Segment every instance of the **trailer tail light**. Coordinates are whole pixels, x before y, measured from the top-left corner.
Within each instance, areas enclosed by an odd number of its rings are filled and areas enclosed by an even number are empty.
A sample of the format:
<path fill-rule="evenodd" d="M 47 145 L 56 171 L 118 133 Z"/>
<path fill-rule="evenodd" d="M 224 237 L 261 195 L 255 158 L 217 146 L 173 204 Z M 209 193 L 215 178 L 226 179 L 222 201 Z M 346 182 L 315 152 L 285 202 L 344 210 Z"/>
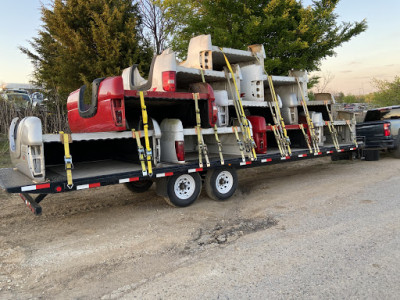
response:
<path fill-rule="evenodd" d="M 391 134 L 390 128 L 390 124 L 389 123 L 385 123 L 384 126 L 384 135 L 385 137 L 389 137 Z"/>
<path fill-rule="evenodd" d="M 174 71 L 164 71 L 166 72 L 162 72 L 162 82 L 164 91 L 171 92 L 175 92 L 176 90 L 176 72 Z"/>
<path fill-rule="evenodd" d="M 178 162 L 184 162 L 185 160 L 184 143 L 184 141 L 175 141 L 175 149 Z"/>
<path fill-rule="evenodd" d="M 114 120 L 116 126 L 123 126 L 123 113 L 122 100 L 120 99 L 113 99 L 112 102 L 112 108 L 113 112 Z"/>
<path fill-rule="evenodd" d="M 215 102 L 213 102 L 212 111 L 212 125 L 215 125 L 217 123 L 218 117 L 218 108 L 215 104 Z"/>

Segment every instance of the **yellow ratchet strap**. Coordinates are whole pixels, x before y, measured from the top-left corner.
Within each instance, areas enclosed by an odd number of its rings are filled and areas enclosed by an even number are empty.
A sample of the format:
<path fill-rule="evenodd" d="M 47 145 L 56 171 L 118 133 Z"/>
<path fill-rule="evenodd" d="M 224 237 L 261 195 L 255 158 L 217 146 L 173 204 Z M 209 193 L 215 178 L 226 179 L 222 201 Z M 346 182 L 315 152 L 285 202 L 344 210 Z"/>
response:
<path fill-rule="evenodd" d="M 275 104 L 275 108 L 278 120 L 279 121 L 283 131 L 285 139 L 286 138 L 288 138 L 287 131 L 285 125 L 279 106 L 279 102 L 277 98 L 273 83 L 272 76 L 270 75 L 268 75 L 268 81 L 270 89 L 271 95 Z"/>
<path fill-rule="evenodd" d="M 145 155 L 147 162 L 148 175 L 152 177 L 152 150 L 150 146 L 150 144 L 148 132 L 148 116 L 146 106 L 145 104 L 143 91 L 139 91 L 140 96 L 140 100 L 142 112 L 143 125 L 145 138 L 145 147 L 146 147 L 145 151 Z"/>
<path fill-rule="evenodd" d="M 204 83 L 206 83 L 203 69 L 200 69 L 201 76 L 203 84 Z"/>
<path fill-rule="evenodd" d="M 206 161 L 206 164 L 208 168 L 210 166 L 210 162 L 208 156 L 208 151 L 207 146 L 204 142 L 204 140 L 202 134 L 200 110 L 198 104 L 198 100 L 199 94 L 197 93 L 193 93 L 193 98 L 195 102 L 196 123 L 196 127 L 195 129 L 197 134 L 198 140 L 198 145 L 199 163 L 199 167 L 201 168 L 203 167 L 202 154 L 203 154 Z"/>
<path fill-rule="evenodd" d="M 70 139 L 70 135 L 65 133 L 62 130 L 58 133 L 60 134 L 61 142 L 63 143 L 64 147 L 64 155 L 65 167 L 67 178 L 67 188 L 72 189 L 74 185 L 73 186 L 72 169 L 74 168 L 72 160 L 72 156 L 71 156 L 69 147 Z"/>
<path fill-rule="evenodd" d="M 304 92 L 301 86 L 299 79 L 296 76 L 296 80 L 298 85 L 302 100 L 301 101 L 306 118 L 307 123 L 311 138 L 314 149 L 314 150 L 317 154 L 319 151 L 318 141 L 318 137 L 315 132 L 315 128 L 309 113 L 308 107 L 304 96 Z"/>
<path fill-rule="evenodd" d="M 286 128 L 279 106 L 279 102 L 277 98 L 273 83 L 272 76 L 268 75 L 268 82 L 272 98 L 275 105 L 274 106 L 270 105 L 270 109 L 272 114 L 274 115 L 273 108 L 275 112 L 275 118 L 276 118 L 275 122 L 277 126 L 277 128 L 275 129 L 282 131 L 281 134 L 282 142 L 282 146 L 289 155 L 291 155 L 290 139 L 289 139 Z"/>
<path fill-rule="evenodd" d="M 334 127 L 330 121 L 326 121 L 325 124 L 327 125 L 332 138 L 332 141 L 336 149 L 337 150 L 341 149 L 340 148 L 339 144 L 337 140 L 337 132 L 336 134 L 335 129 Z"/>
<path fill-rule="evenodd" d="M 224 160 L 222 150 L 222 143 L 220 141 L 218 134 L 218 129 L 216 123 L 214 126 L 214 130 L 215 138 L 217 143 L 219 155 L 220 157 L 221 165 L 224 165 Z"/>
<path fill-rule="evenodd" d="M 346 122 L 349 128 L 351 136 L 352 136 L 353 142 L 356 147 L 358 147 L 357 138 L 356 140 L 356 135 L 353 130 L 352 131 L 351 125 L 349 120 L 346 120 Z"/>
<path fill-rule="evenodd" d="M 309 149 L 310 153 L 314 153 L 313 152 L 310 141 L 309 137 L 306 133 L 304 129 L 304 128 L 303 124 L 299 124 L 299 126 L 302 132 L 306 142 Z"/>
<path fill-rule="evenodd" d="M 236 139 L 238 144 L 242 159 L 243 162 L 245 162 L 244 147 L 243 142 L 240 140 L 237 127 L 235 125 L 232 129 L 235 134 Z"/>
<path fill-rule="evenodd" d="M 136 141 L 138 150 L 139 160 L 141 164 L 143 177 L 144 176 L 147 176 L 147 171 L 145 163 L 145 152 L 143 147 L 141 143 L 140 136 L 140 131 L 138 132 L 135 131 L 135 129 L 132 129 L 132 137 L 137 140 Z"/>
<path fill-rule="evenodd" d="M 241 124 L 241 128 L 243 132 L 242 131 L 245 141 L 246 151 L 250 151 L 250 155 L 249 155 L 251 160 L 256 160 L 257 156 L 255 150 L 255 143 L 251 135 L 250 129 L 249 122 L 246 117 L 245 114 L 241 99 L 240 94 L 233 71 L 228 59 L 222 49 L 223 48 L 219 48 L 224 57 L 227 66 L 231 74 L 237 96 L 234 100 L 238 107 L 239 113 L 238 117 Z M 229 82 L 229 78 L 227 78 L 228 80 Z"/>
<path fill-rule="evenodd" d="M 284 138 L 284 136 L 281 125 L 280 124 L 277 119 L 276 113 L 274 109 L 274 103 L 270 102 L 268 102 L 268 103 L 271 113 L 275 126 L 271 126 L 271 128 L 273 132 L 277 142 L 278 147 L 280 151 L 282 157 L 285 157 L 289 155 L 288 149 L 287 148 L 288 146 L 287 139 Z"/>
<path fill-rule="evenodd" d="M 277 145 L 282 157 L 286 157 L 287 156 L 283 147 L 285 146 L 282 143 L 282 141 L 278 130 L 276 125 L 272 125 L 271 128 L 273 132 L 277 142 Z"/>
<path fill-rule="evenodd" d="M 217 126 L 215 123 L 214 129 L 214 133 L 215 137 L 218 147 L 219 154 L 221 163 L 221 165 L 224 165 L 224 160 L 222 152 L 222 144 L 219 139 Z M 203 69 L 200 69 L 202 80 L 203 83 L 206 83 Z"/>
<path fill-rule="evenodd" d="M 340 146 L 337 137 L 337 131 L 334 125 L 333 117 L 330 110 L 328 105 L 328 101 L 325 101 L 324 103 L 326 107 L 330 122 L 329 123 L 329 128 L 332 138 L 335 147 L 338 151 L 340 148 Z"/>

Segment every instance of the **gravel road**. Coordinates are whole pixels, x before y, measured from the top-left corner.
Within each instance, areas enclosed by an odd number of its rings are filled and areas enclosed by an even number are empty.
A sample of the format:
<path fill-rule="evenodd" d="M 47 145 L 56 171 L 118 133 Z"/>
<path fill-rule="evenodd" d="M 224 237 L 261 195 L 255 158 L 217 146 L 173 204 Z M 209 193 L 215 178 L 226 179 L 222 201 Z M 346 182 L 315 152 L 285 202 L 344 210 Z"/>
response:
<path fill-rule="evenodd" d="M 42 298 L 75 299 L 289 299 L 340 299 L 345 298 L 366 299 L 399 299 L 400 292 L 400 161 L 385 155 L 379 162 L 349 161 L 330 162 L 328 158 L 257 168 L 239 172 L 240 183 L 237 193 L 227 202 L 215 202 L 202 195 L 194 205 L 183 209 L 170 208 L 161 198 L 156 196 L 154 188 L 143 194 L 131 194 L 123 185 L 105 187 L 88 191 L 51 195 L 43 201 L 43 216 L 34 217 L 17 196 L 0 193 L 0 299 Z"/>

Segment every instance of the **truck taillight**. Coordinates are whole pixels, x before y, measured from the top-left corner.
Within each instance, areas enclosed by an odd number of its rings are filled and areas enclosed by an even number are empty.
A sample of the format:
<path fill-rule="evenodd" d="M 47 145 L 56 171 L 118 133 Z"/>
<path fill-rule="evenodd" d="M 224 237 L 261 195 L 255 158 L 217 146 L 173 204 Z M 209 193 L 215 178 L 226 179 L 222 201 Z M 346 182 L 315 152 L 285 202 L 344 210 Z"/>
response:
<path fill-rule="evenodd" d="M 123 112 L 123 107 L 122 100 L 120 99 L 113 99 L 111 103 L 112 103 L 112 109 L 115 125 L 119 127 L 122 126 L 123 126 L 123 117 L 124 119 Z"/>
<path fill-rule="evenodd" d="M 385 123 L 384 126 L 384 135 L 385 137 L 389 137 L 391 134 L 390 128 L 390 124 L 389 123 Z"/>
<path fill-rule="evenodd" d="M 162 82 L 164 91 L 173 92 L 177 91 L 176 90 L 176 72 L 174 71 L 164 71 L 166 72 L 162 72 Z"/>
<path fill-rule="evenodd" d="M 175 149 L 178 161 L 179 162 L 184 162 L 185 160 L 184 143 L 184 141 L 175 141 Z"/>
<path fill-rule="evenodd" d="M 212 121 L 211 121 L 213 126 L 217 123 L 218 117 L 218 107 L 214 104 L 216 103 L 213 103 L 212 110 Z"/>

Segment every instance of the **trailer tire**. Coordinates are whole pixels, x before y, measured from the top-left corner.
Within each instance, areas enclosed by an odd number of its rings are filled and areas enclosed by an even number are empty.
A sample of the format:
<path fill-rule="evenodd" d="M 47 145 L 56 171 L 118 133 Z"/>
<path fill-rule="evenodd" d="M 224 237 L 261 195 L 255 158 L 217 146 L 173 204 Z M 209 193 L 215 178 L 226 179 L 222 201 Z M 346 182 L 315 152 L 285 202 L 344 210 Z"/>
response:
<path fill-rule="evenodd" d="M 331 155 L 331 161 L 334 162 L 341 160 L 340 159 L 339 155 L 335 153 Z"/>
<path fill-rule="evenodd" d="M 153 181 L 149 180 L 142 180 L 140 181 L 125 183 L 125 186 L 132 192 L 137 193 L 141 193 L 145 192 L 150 189 L 150 188 L 153 184 Z"/>
<path fill-rule="evenodd" d="M 219 168 L 217 169 L 209 170 L 206 175 L 205 182 L 206 192 L 209 197 L 214 200 L 219 201 L 223 201 L 229 199 L 235 192 L 237 188 L 238 182 L 237 172 L 235 168 Z"/>
<path fill-rule="evenodd" d="M 163 197 L 169 205 L 177 207 L 186 207 L 192 204 L 199 196 L 201 191 L 202 185 L 201 176 L 197 173 L 192 173 L 188 174 L 179 174 L 171 176 L 168 180 L 167 185 L 167 197 Z"/>

